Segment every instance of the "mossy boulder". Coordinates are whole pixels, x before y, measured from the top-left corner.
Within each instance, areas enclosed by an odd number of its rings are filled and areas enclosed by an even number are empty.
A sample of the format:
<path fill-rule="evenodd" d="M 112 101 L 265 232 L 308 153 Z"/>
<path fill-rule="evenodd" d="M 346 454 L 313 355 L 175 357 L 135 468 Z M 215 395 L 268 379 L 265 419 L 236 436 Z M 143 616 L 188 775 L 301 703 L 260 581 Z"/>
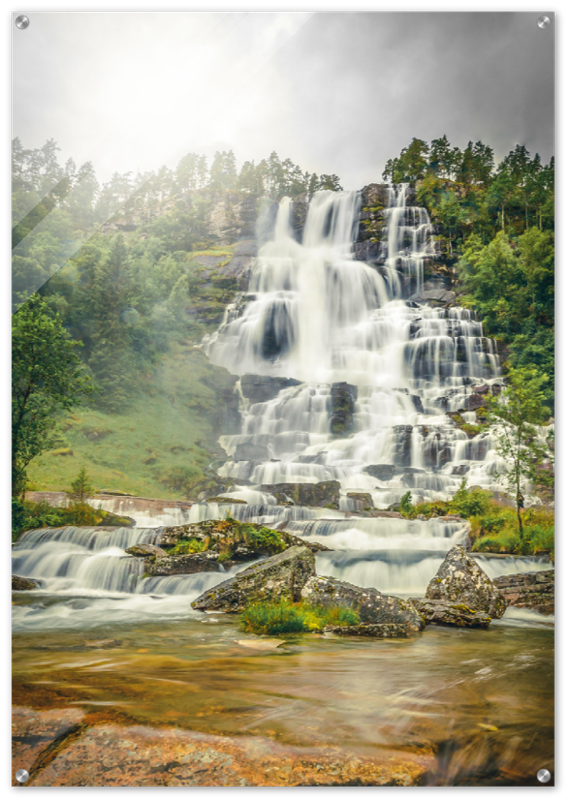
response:
<path fill-rule="evenodd" d="M 412 598 L 412 601 L 418 612 L 424 619 L 427 624 L 437 624 L 461 627 L 468 627 L 487 628 L 491 622 L 491 616 L 485 612 L 471 608 L 466 603 L 454 603 L 443 600 L 435 600 L 424 598 Z"/>
<path fill-rule="evenodd" d="M 242 523 L 228 516 L 225 520 L 212 520 L 180 526 L 164 528 L 161 533 L 159 543 L 161 547 L 170 550 L 169 555 L 180 555 L 191 552 L 203 551 L 216 553 L 222 562 L 245 561 L 273 555 L 294 546 L 305 546 L 313 552 L 325 551 L 331 549 L 316 542 L 305 542 L 300 538 L 283 531 L 277 531 L 256 523 Z"/>
<path fill-rule="evenodd" d="M 462 546 L 458 545 L 450 550 L 435 576 L 429 583 L 426 593 L 426 600 L 441 600 L 454 604 L 463 604 L 474 612 L 484 612 L 492 618 L 499 618 L 503 616 L 507 606 L 506 601 L 499 589 Z"/>
<path fill-rule="evenodd" d="M 348 492 L 347 496 L 352 502 L 352 510 L 359 512 L 374 510 L 374 503 L 371 494 L 359 492 Z"/>
<path fill-rule="evenodd" d="M 274 601 L 282 599 L 297 603 L 301 598 L 301 590 L 308 580 L 315 575 L 315 557 L 307 547 L 292 547 L 287 550 L 239 572 L 232 578 L 203 593 L 191 604 L 193 608 L 203 611 L 219 611 L 235 613 L 242 612 L 250 603 Z"/>
<path fill-rule="evenodd" d="M 354 609 L 358 614 L 362 625 L 402 625 L 407 632 L 423 630 L 425 623 L 411 602 L 397 597 L 385 595 L 373 588 L 362 588 L 329 576 L 314 576 L 307 581 L 302 590 L 302 599 L 305 603 L 322 607 L 344 607 Z"/>
<path fill-rule="evenodd" d="M 35 580 L 16 575 L 12 575 L 12 591 L 26 591 L 36 589 L 39 584 Z"/>
<path fill-rule="evenodd" d="M 358 394 L 357 386 L 352 385 L 345 382 L 340 382 L 332 384 L 331 391 L 331 409 L 330 430 L 333 436 L 338 437 L 346 436 L 352 433 L 355 427 L 354 422 L 355 406 Z"/>

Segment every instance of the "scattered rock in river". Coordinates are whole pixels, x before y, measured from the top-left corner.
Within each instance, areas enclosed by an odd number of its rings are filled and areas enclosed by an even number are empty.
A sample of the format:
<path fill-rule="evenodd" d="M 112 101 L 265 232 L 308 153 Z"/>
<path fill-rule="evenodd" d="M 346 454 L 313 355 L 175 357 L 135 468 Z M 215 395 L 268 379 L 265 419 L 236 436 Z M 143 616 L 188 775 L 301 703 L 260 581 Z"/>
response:
<path fill-rule="evenodd" d="M 281 390 L 293 386 L 300 385 L 300 381 L 295 379 L 278 377 L 251 375 L 243 375 L 240 380 L 241 393 L 245 398 L 253 403 L 258 403 L 265 402 L 274 398 L 278 395 Z"/>
<path fill-rule="evenodd" d="M 26 578 L 16 575 L 12 575 L 12 591 L 26 591 L 36 589 L 39 584 L 39 582 L 33 579 Z"/>
<path fill-rule="evenodd" d="M 430 600 L 442 600 L 452 603 L 464 604 L 474 611 L 481 611 L 487 613 L 490 617 L 498 619 L 503 616 L 507 606 L 505 599 L 497 587 L 462 546 L 458 545 L 450 550 L 435 576 L 429 583 L 426 593 L 426 598 Z"/>
<path fill-rule="evenodd" d="M 334 509 L 339 509 L 340 489 L 340 483 L 336 481 L 326 481 L 318 483 L 286 483 L 261 485 L 258 490 L 274 495 L 279 503 L 313 507 L 326 507 Z"/>
<path fill-rule="evenodd" d="M 306 547 L 293 547 L 239 572 L 232 578 L 206 591 L 190 604 L 193 608 L 203 611 L 215 610 L 229 612 L 242 612 L 247 605 L 256 602 L 277 601 L 281 599 L 297 602 L 301 599 L 301 591 L 309 578 L 315 575 L 315 559 L 313 553 Z"/>
<path fill-rule="evenodd" d="M 476 627 L 487 628 L 491 622 L 491 616 L 484 612 L 470 608 L 465 603 L 454 603 L 443 600 L 435 600 L 424 598 L 412 598 L 412 602 L 427 624 L 440 624 L 461 627 Z"/>
<path fill-rule="evenodd" d="M 531 609 L 545 615 L 554 614 L 554 594 L 555 570 L 549 570 L 527 573 L 518 573 L 500 576 L 493 580 L 505 599 L 507 605 Z"/>
<path fill-rule="evenodd" d="M 323 607 L 338 607 L 351 608 L 358 613 L 362 625 L 398 624 L 403 626 L 406 632 L 423 630 L 424 622 L 410 601 L 388 595 L 384 595 L 374 588 L 362 588 L 332 577 L 324 576 L 313 576 L 305 584 L 301 591 L 301 599 L 306 603 Z"/>
<path fill-rule="evenodd" d="M 221 571 L 221 567 L 219 563 L 219 553 L 210 551 L 196 553 L 148 558 L 145 564 L 145 574 L 152 577 L 176 575 L 183 574 L 191 574 L 201 572 L 217 572 Z"/>
<path fill-rule="evenodd" d="M 332 625 L 324 627 L 324 633 L 331 633 L 339 635 L 362 636 L 368 636 L 378 638 L 406 638 L 408 631 L 405 624 L 392 624 L 386 623 L 384 624 L 369 624 L 347 625 Z"/>

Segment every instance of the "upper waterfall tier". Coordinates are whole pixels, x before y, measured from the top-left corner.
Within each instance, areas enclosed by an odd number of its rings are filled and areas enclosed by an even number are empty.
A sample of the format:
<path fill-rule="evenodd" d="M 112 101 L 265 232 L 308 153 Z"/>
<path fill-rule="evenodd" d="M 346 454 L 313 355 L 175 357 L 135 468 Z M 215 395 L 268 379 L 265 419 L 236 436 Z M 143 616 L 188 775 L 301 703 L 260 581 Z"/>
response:
<path fill-rule="evenodd" d="M 331 383 L 344 380 L 356 385 L 427 390 L 464 384 L 464 379 L 488 380 L 499 375 L 494 343 L 483 337 L 482 328 L 465 309 L 433 309 L 409 304 L 403 299 L 422 288 L 425 260 L 434 257 L 436 250 L 426 209 L 406 206 L 407 186 L 390 188 L 384 240 L 385 262 L 380 269 L 354 259 L 351 250 L 359 220 L 360 198 L 358 192 L 319 192 L 311 199 L 301 244 L 295 240 L 290 223 L 290 200 L 284 198 L 279 207 L 273 239 L 261 247 L 250 281 L 248 293 L 227 308 L 221 328 L 203 342 L 210 360 L 236 374 L 255 374 L 291 377 L 304 382 Z"/>

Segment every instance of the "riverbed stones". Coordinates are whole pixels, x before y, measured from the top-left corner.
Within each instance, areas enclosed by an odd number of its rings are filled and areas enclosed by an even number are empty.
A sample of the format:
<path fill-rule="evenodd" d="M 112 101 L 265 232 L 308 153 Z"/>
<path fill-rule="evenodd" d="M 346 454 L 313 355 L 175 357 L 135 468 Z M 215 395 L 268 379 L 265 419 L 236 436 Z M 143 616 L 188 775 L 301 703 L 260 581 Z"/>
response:
<path fill-rule="evenodd" d="M 239 572 L 232 578 L 206 591 L 190 604 L 194 609 L 205 611 L 242 612 L 250 603 L 284 600 L 298 602 L 301 598 L 301 590 L 311 576 L 315 576 L 315 559 L 313 553 L 306 547 L 295 546 Z"/>
<path fill-rule="evenodd" d="M 16 575 L 12 575 L 12 591 L 26 591 L 36 589 L 38 585 L 38 582 L 32 579 L 31 579 Z"/>
<path fill-rule="evenodd" d="M 488 628 L 492 618 L 485 612 L 470 608 L 465 603 L 454 603 L 443 600 L 433 600 L 425 598 L 412 598 L 412 602 L 427 624 L 438 624 L 463 627 Z"/>
<path fill-rule="evenodd" d="M 380 625 L 389 624 L 402 625 L 406 632 L 418 631 L 424 629 L 424 622 L 411 602 L 397 597 L 384 595 L 374 588 L 362 588 L 329 576 L 313 576 L 306 583 L 301 592 L 301 598 L 305 603 L 326 608 L 335 607 L 351 608 L 359 614 L 361 625 Z"/>
<path fill-rule="evenodd" d="M 499 618 L 503 616 L 507 606 L 505 599 L 495 584 L 479 566 L 477 562 L 469 555 L 463 546 L 457 545 L 450 550 L 435 576 L 428 585 L 426 593 L 426 600 L 442 600 L 452 603 L 464 604 L 471 610 L 484 612 L 492 618 Z"/>
<path fill-rule="evenodd" d="M 505 599 L 507 605 L 531 609 L 545 615 L 554 614 L 554 591 L 555 571 L 553 569 L 527 573 L 518 573 L 500 576 L 493 580 Z"/>

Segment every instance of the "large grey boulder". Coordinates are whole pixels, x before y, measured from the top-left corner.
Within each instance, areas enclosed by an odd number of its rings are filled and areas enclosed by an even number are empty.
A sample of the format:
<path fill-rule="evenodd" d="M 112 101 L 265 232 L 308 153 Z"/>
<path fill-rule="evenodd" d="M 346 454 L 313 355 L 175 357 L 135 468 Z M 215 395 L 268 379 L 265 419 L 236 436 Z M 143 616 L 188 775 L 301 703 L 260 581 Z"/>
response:
<path fill-rule="evenodd" d="M 426 599 L 433 600 L 442 600 L 452 603 L 464 604 L 474 611 L 484 612 L 493 618 L 500 619 L 503 615 L 507 606 L 505 599 L 497 587 L 462 546 L 458 545 L 450 550 L 434 578 L 430 581 L 426 593 Z"/>
<path fill-rule="evenodd" d="M 301 600 L 301 590 L 310 577 L 315 576 L 315 559 L 313 553 L 306 547 L 291 547 L 283 552 L 266 559 L 243 570 L 230 579 L 203 593 L 191 604 L 194 609 L 205 611 L 213 610 L 229 612 L 242 612 L 247 605 L 256 602 L 276 601 L 283 599 L 295 602 Z"/>
<path fill-rule="evenodd" d="M 326 608 L 331 607 L 341 607 L 350 608 L 358 612 L 361 623 L 365 625 L 402 625 L 406 631 L 418 631 L 424 628 L 425 623 L 411 602 L 397 597 L 384 595 L 374 588 L 362 588 L 328 576 L 314 576 L 307 581 L 301 592 L 301 599 L 308 604 Z"/>
<path fill-rule="evenodd" d="M 442 600 L 432 600 L 424 598 L 413 598 L 412 601 L 416 608 L 427 624 L 438 624 L 455 626 L 460 627 L 476 627 L 487 628 L 491 622 L 491 617 L 485 612 L 469 608 L 465 603 L 453 603 Z"/>

